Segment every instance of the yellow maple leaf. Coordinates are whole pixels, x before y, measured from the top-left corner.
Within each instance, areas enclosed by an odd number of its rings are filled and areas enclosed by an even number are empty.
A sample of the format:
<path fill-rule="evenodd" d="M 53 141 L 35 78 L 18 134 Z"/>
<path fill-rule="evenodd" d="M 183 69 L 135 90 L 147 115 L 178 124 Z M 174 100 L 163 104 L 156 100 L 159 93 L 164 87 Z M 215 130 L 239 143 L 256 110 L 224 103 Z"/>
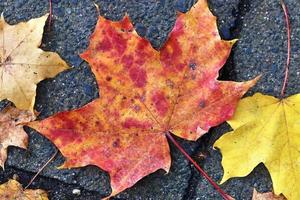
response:
<path fill-rule="evenodd" d="M 45 191 L 38 189 L 34 190 L 30 189 L 23 190 L 22 185 L 18 182 L 15 180 L 9 180 L 9 181 L 5 183 L 0 185 L 0 199 L 3 200 L 13 200 L 11 199 L 18 200 L 48 200 L 47 194 Z"/>
<path fill-rule="evenodd" d="M 48 16 L 47 14 L 39 18 L 33 19 L 27 22 L 23 22 L 16 25 L 10 25 L 5 22 L 3 15 L 2 14 L 0 21 L 0 100 L 7 99 L 13 102 L 17 108 L 27 110 L 33 111 L 34 101 L 35 103 L 36 88 L 36 84 L 46 78 L 52 78 L 60 72 L 68 68 L 67 64 L 62 60 L 58 54 L 51 52 L 46 52 L 39 48 L 42 40 L 44 24 Z"/>
<path fill-rule="evenodd" d="M 300 93 L 281 100 L 271 96 L 256 93 L 254 96 L 245 98 L 239 102 L 237 110 L 232 119 L 227 121 L 234 130 L 224 135 L 216 142 L 214 146 L 220 149 L 223 157 L 222 162 L 224 173 L 222 183 L 232 177 L 242 177 L 247 175 L 260 163 L 264 163 L 270 173 L 273 182 L 274 192 L 276 195 L 283 194 L 289 200 L 300 200 L 300 186 L 299 182 L 300 178 Z"/>

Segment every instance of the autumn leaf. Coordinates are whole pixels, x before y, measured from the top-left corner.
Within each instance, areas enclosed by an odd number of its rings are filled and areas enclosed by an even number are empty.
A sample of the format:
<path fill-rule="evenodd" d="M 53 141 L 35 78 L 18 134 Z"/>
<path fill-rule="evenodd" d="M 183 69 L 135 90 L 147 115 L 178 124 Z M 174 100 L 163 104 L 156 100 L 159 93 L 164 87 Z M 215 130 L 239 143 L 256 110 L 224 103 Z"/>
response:
<path fill-rule="evenodd" d="M 4 168 L 4 164 L 6 160 L 7 156 L 7 147 L 10 146 L 15 146 L 23 148 L 27 148 L 28 139 L 27 135 L 23 129 L 23 124 L 32 121 L 36 118 L 34 114 L 29 111 L 20 110 L 11 106 L 7 106 L 5 109 L 0 112 L 0 165 L 3 169 Z"/>
<path fill-rule="evenodd" d="M 298 182 L 300 178 L 300 94 L 295 95 L 281 100 L 271 96 L 263 95 L 258 93 L 251 97 L 248 97 L 240 101 L 233 119 L 227 121 L 234 130 L 224 135 L 216 142 L 214 146 L 220 149 L 223 157 L 222 162 L 224 173 L 222 183 L 232 177 L 242 177 L 247 175 L 260 163 L 264 163 L 270 173 L 273 183 L 274 191 L 276 195 L 282 194 L 290 200 L 300 200 L 300 186 Z"/>
<path fill-rule="evenodd" d="M 283 196 L 282 195 L 278 196 L 276 195 L 272 192 L 261 193 L 257 192 L 255 188 L 254 187 L 253 192 L 252 200 L 285 200 L 287 199 Z"/>
<path fill-rule="evenodd" d="M 288 10 L 284 0 L 280 1 L 285 17 L 287 36 L 287 59 L 285 67 L 285 76 L 284 76 L 280 99 L 270 96 L 257 93 L 251 97 L 244 98 L 238 105 L 237 110 L 232 119 L 228 121 L 233 130 L 219 139 L 214 146 L 220 149 L 223 155 L 222 162 L 224 170 L 224 175 L 221 183 L 232 177 L 240 177 L 245 176 L 251 172 L 259 163 L 264 163 L 268 170 L 271 176 L 275 195 L 283 194 L 289 200 L 300 200 L 300 187 L 298 183 L 300 176 L 300 97 L 300 93 L 284 99 L 285 93 L 288 82 L 289 71 L 289 67 L 291 56 L 291 31 Z"/>
<path fill-rule="evenodd" d="M 216 19 L 211 13 L 205 0 L 201 0 L 186 14 L 178 14 L 178 18 L 167 42 L 159 52 L 153 49 L 148 41 L 138 36 L 127 16 L 121 22 L 113 22 L 100 17 L 95 30 L 90 39 L 90 44 L 87 50 L 80 56 L 90 64 L 100 88 L 100 98 L 77 110 L 61 113 L 39 122 L 30 123 L 31 127 L 36 129 L 52 141 L 60 150 L 67 160 L 62 167 L 79 167 L 89 165 L 95 165 L 109 172 L 111 180 L 112 196 L 133 185 L 143 177 L 159 169 L 163 169 L 168 172 L 171 164 L 170 152 L 166 134 L 171 132 L 182 138 L 195 141 L 212 127 L 221 123 L 231 117 L 241 96 L 254 84 L 256 80 L 243 83 L 238 83 L 230 81 L 217 81 L 218 73 L 228 57 L 234 41 L 224 41 L 220 38 L 216 24 Z"/>
<path fill-rule="evenodd" d="M 0 199 L 3 200 L 13 200 L 11 199 L 18 200 L 48 200 L 47 194 L 45 191 L 38 189 L 34 190 L 30 189 L 23 190 L 23 189 L 21 184 L 15 180 L 9 180 L 9 181 L 0 185 Z"/>
<path fill-rule="evenodd" d="M 50 52 L 46 52 L 39 48 L 42 40 L 44 25 L 48 15 L 22 23 L 15 25 L 10 25 L 5 22 L 3 15 L 2 14 L 0 21 L 0 100 L 7 99 L 13 102 L 18 109 L 29 110 L 33 112 L 33 108 L 35 100 L 36 90 L 36 84 L 44 79 L 53 77 L 62 71 L 68 68 L 67 64 L 60 58 L 58 54 Z"/>

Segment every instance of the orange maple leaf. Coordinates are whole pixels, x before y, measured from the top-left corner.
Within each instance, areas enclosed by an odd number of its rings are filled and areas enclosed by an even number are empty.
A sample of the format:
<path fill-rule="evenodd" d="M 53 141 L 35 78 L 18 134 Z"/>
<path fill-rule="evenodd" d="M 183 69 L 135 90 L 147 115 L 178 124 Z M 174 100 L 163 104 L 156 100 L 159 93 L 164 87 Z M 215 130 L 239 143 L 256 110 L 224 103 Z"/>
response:
<path fill-rule="evenodd" d="M 90 45 L 81 57 L 89 63 L 100 87 L 101 97 L 80 109 L 68 112 L 64 112 L 39 122 L 29 124 L 51 140 L 60 150 L 67 160 L 62 167 L 79 167 L 93 164 L 109 172 L 111 180 L 112 196 L 133 185 L 143 177 L 159 169 L 163 169 L 168 172 L 171 164 L 169 145 L 165 134 L 170 131 L 180 137 L 190 140 L 196 140 L 208 131 L 210 127 L 218 125 L 231 117 L 238 101 L 245 92 L 254 84 L 256 80 L 243 83 L 227 81 L 217 81 L 218 73 L 228 57 L 234 41 L 222 41 L 219 35 L 216 24 L 216 19 L 211 13 L 205 0 L 201 0 L 186 14 L 179 14 L 174 28 L 167 42 L 159 52 L 153 49 L 148 41 L 138 36 L 127 16 L 121 22 L 112 22 L 100 17 L 95 30 L 90 39 Z"/>

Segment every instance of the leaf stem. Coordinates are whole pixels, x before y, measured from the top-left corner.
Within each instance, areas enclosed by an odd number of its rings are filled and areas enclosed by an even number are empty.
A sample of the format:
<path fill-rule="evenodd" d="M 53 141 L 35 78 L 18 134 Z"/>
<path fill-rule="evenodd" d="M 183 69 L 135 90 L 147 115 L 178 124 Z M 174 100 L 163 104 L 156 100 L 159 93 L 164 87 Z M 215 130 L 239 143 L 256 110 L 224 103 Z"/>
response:
<path fill-rule="evenodd" d="M 30 181 L 26 186 L 26 187 L 23 188 L 26 189 L 27 189 L 32 183 L 36 178 L 43 170 L 50 162 L 54 159 L 58 152 L 58 150 L 55 151 L 55 152 L 51 157 L 39 170 Z"/>
<path fill-rule="evenodd" d="M 291 30 L 289 16 L 288 10 L 286 5 L 284 1 L 285 0 L 280 0 L 282 8 L 284 12 L 285 16 L 285 20 L 287 32 L 287 59 L 285 69 L 285 75 L 281 92 L 281 97 L 283 98 L 285 94 L 286 89 L 288 80 L 289 69 L 291 53 Z"/>
<path fill-rule="evenodd" d="M 180 145 L 174 138 L 171 134 L 173 133 L 169 131 L 165 133 L 167 134 L 166 135 L 170 140 L 179 150 L 195 167 L 200 173 L 200 174 L 206 178 L 206 179 L 218 192 L 225 200 L 231 200 L 230 196 L 223 191 L 209 176 L 197 163 L 197 162 L 192 159 L 189 155 Z"/>
<path fill-rule="evenodd" d="M 49 32 L 51 28 L 52 18 L 52 0 L 49 0 L 49 17 L 48 26 L 48 30 Z"/>

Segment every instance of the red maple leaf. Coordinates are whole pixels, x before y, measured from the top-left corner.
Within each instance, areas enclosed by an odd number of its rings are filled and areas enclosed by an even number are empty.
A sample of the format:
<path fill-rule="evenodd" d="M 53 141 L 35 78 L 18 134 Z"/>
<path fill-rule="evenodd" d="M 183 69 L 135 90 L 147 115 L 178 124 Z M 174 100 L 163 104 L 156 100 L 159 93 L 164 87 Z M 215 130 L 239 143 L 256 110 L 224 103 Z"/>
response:
<path fill-rule="evenodd" d="M 89 165 L 96 165 L 109 173 L 111 178 L 112 196 L 133 185 L 143 177 L 159 169 L 163 169 L 168 172 L 171 164 L 170 151 L 166 136 L 170 132 L 182 138 L 189 140 L 196 140 L 208 131 L 210 127 L 218 125 L 231 117 L 240 98 L 255 82 L 255 80 L 242 83 L 227 81 L 217 81 L 218 73 L 228 57 L 234 41 L 225 41 L 220 38 L 216 24 L 216 19 L 209 11 L 206 0 L 201 0 L 186 14 L 180 14 L 167 42 L 160 51 L 154 50 L 148 41 L 138 36 L 127 16 L 121 22 L 113 22 L 100 17 L 95 30 L 90 39 L 90 45 L 81 57 L 89 63 L 100 87 L 100 98 L 75 111 L 63 112 L 47 119 L 29 124 L 51 140 L 60 150 L 67 160 L 62 167 L 79 167 Z"/>

